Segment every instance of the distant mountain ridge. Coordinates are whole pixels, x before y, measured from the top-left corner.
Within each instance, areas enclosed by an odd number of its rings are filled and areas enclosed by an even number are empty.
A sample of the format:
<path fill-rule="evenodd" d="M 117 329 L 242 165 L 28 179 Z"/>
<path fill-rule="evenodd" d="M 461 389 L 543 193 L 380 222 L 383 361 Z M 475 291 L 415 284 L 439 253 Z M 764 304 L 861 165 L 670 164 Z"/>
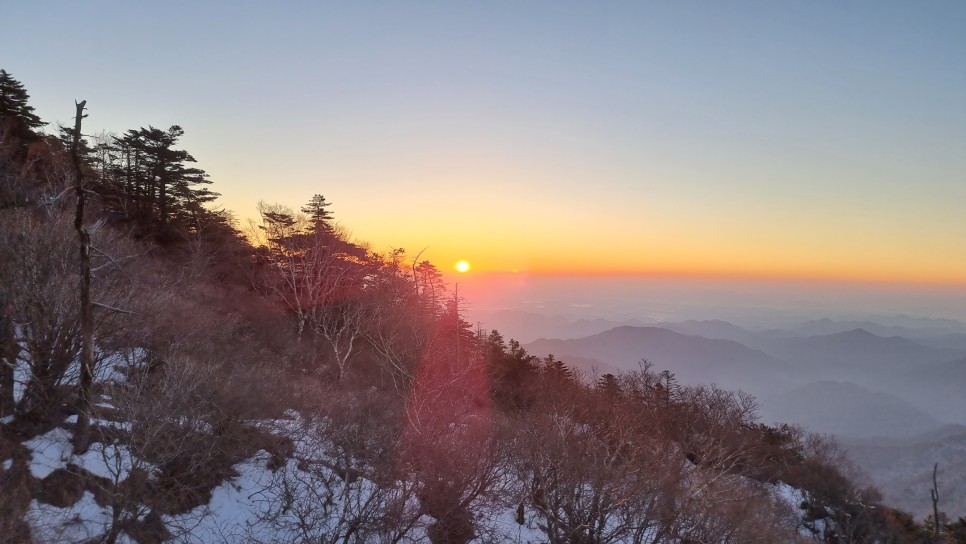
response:
<path fill-rule="evenodd" d="M 579 368 L 634 368 L 642 357 L 654 362 L 656 368 L 674 371 L 682 383 L 716 383 L 723 387 L 749 391 L 758 397 L 763 421 L 799 423 L 811 431 L 834 434 L 861 469 L 868 473 L 890 502 L 923 516 L 930 514 L 928 501 L 932 464 L 939 461 L 944 480 L 946 511 L 961 511 L 966 502 L 966 334 L 957 331 L 963 324 L 949 320 L 920 320 L 904 317 L 886 325 L 865 321 L 815 320 L 790 329 L 750 329 L 721 320 L 661 322 L 645 327 L 622 326 L 583 337 L 564 340 L 540 339 L 525 345 L 534 356 L 550 353 Z"/>
<path fill-rule="evenodd" d="M 695 384 L 717 384 L 728 389 L 741 389 L 755 393 L 788 386 L 796 382 L 797 370 L 784 361 L 731 340 L 713 339 L 683 334 L 659 327 L 643 327 L 621 326 L 587 337 L 572 339 L 540 339 L 525 345 L 527 351 L 539 356 L 551 354 L 566 362 L 568 357 L 593 359 L 620 369 L 633 370 L 643 358 L 652 362 L 657 369 L 666 369 L 675 373 L 680 382 Z"/>
<path fill-rule="evenodd" d="M 821 376 L 836 376 L 840 379 L 856 381 L 871 380 L 876 383 L 902 372 L 932 364 L 941 363 L 962 357 L 963 353 L 956 350 L 930 347 L 899 336 L 881 337 L 861 328 L 829 335 L 818 335 L 807 337 L 794 337 L 774 340 L 761 347 L 762 351 L 790 362 Z"/>
<path fill-rule="evenodd" d="M 571 320 L 561 316 L 547 316 L 536 313 L 517 310 L 493 310 L 478 313 L 477 317 L 490 327 L 499 330 L 504 337 L 515 339 L 523 343 L 531 342 L 541 338 L 557 338 L 561 339 L 576 338 L 596 334 L 620 326 L 645 326 L 652 323 L 641 319 L 634 319 L 619 321 L 600 318 Z"/>
<path fill-rule="evenodd" d="M 870 390 L 851 382 L 824 380 L 807 384 L 774 396 L 761 398 L 762 414 L 766 420 L 801 424 L 814 431 L 828 434 L 858 437 L 891 436 L 912 436 L 943 427 L 943 422 L 920 410 L 896 395 Z"/>
<path fill-rule="evenodd" d="M 865 319 L 861 320 L 837 320 L 826 318 L 807 321 L 791 329 L 799 335 L 822 335 L 833 334 L 859 328 L 865 329 L 880 336 L 890 336 L 895 335 L 910 338 L 916 338 L 928 336 L 939 336 L 949 334 L 966 333 L 966 324 L 955 320 L 940 318 L 915 318 L 908 316 L 901 315 L 897 316 L 881 316 L 879 321 Z"/>

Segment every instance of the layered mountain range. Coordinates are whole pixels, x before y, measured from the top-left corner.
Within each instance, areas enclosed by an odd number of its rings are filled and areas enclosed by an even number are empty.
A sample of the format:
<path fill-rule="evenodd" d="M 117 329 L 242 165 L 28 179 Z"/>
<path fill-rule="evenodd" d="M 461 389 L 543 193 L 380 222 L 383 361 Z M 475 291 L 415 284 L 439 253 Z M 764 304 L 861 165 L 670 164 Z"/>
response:
<path fill-rule="evenodd" d="M 589 376 L 636 369 L 645 359 L 658 370 L 669 370 L 681 384 L 716 384 L 727 389 L 740 389 L 757 396 L 763 421 L 795 424 L 817 433 L 835 435 L 857 463 L 885 493 L 887 499 L 923 516 L 929 504 L 928 483 L 934 462 L 947 470 L 946 508 L 953 512 L 966 509 L 966 480 L 952 474 L 966 466 L 963 429 L 966 424 L 966 325 L 950 320 L 893 319 L 889 322 L 821 319 L 782 329 L 750 329 L 721 320 L 666 322 L 587 320 L 576 321 L 503 311 L 490 325 L 503 330 L 500 318 L 505 318 L 505 336 L 525 339 L 528 352 L 541 357 L 550 354 Z"/>

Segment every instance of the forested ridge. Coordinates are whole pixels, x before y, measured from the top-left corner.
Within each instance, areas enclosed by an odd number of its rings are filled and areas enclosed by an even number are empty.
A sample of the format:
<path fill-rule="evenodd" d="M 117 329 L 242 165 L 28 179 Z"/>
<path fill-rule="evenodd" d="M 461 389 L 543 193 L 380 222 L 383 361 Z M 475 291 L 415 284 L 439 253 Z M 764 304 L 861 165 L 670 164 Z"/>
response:
<path fill-rule="evenodd" d="M 211 180 L 181 143 L 182 127 L 138 127 L 121 134 L 77 134 L 72 127 L 49 128 L 34 112 L 24 85 L 0 69 L 0 491 L 0 535 L 8 542 L 513 542 L 590 543 L 966 542 L 966 520 L 916 523 L 911 516 L 882 504 L 875 489 L 864 486 L 831 442 L 790 426 L 772 427 L 757 422 L 753 397 L 708 386 L 686 386 L 643 360 L 635 373 L 583 376 L 552 356 L 537 358 L 497 331 L 475 328 L 464 318 L 464 306 L 434 265 L 401 249 L 382 254 L 349 237 L 326 198 L 316 193 L 299 209 L 260 203 L 257 222 L 242 226 L 230 212 L 213 207 Z M 244 518 L 206 530 L 216 511 L 204 508 L 255 467 L 260 470 L 257 488 L 242 494 L 251 508 Z M 89 236 L 91 336 L 82 329 L 82 232 Z M 85 385 L 82 352 L 91 338 L 92 377 Z M 61 447 L 57 459 L 40 445 Z"/>

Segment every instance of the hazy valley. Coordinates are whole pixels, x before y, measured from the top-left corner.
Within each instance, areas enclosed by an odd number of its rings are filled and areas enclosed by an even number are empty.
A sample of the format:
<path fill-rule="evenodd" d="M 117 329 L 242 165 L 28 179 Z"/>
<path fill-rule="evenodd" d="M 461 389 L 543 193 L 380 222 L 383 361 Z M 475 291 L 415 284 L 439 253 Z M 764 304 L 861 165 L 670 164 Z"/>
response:
<path fill-rule="evenodd" d="M 836 436 L 854 461 L 885 493 L 887 500 L 919 515 L 927 516 L 933 464 L 940 463 L 946 499 L 953 510 L 966 508 L 966 427 L 966 348 L 966 325 L 953 319 L 917 319 L 906 316 L 883 316 L 882 321 L 815 319 L 785 328 L 747 328 L 721 320 L 686 320 L 677 322 L 619 321 L 596 318 L 571 319 L 510 310 L 482 314 L 496 326 L 524 340 L 526 349 L 541 356 L 551 354 L 591 375 L 631 370 L 647 359 L 658 370 L 670 370 L 682 384 L 715 384 L 728 389 L 741 389 L 757 396 L 763 421 L 801 425 L 812 431 Z"/>

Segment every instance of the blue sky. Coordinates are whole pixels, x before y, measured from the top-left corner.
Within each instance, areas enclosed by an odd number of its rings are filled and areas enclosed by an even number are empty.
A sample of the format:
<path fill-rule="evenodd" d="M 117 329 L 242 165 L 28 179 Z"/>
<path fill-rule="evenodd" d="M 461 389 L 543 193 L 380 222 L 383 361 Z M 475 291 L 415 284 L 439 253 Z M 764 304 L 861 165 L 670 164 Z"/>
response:
<path fill-rule="evenodd" d="M 210 173 L 224 205 L 246 218 L 260 199 L 298 206 L 318 191 L 333 202 L 337 217 L 378 249 L 430 247 L 429 257 L 444 262 L 468 257 L 479 270 L 509 270 L 778 276 L 966 283 L 966 7 L 966 2 L 868 2 L 353 2 L 349 3 L 183 2 L 12 2 L 1 5 L 0 64 L 26 85 L 42 118 L 67 121 L 75 98 L 89 100 L 91 130 L 181 124 L 186 130 L 184 145 Z"/>

